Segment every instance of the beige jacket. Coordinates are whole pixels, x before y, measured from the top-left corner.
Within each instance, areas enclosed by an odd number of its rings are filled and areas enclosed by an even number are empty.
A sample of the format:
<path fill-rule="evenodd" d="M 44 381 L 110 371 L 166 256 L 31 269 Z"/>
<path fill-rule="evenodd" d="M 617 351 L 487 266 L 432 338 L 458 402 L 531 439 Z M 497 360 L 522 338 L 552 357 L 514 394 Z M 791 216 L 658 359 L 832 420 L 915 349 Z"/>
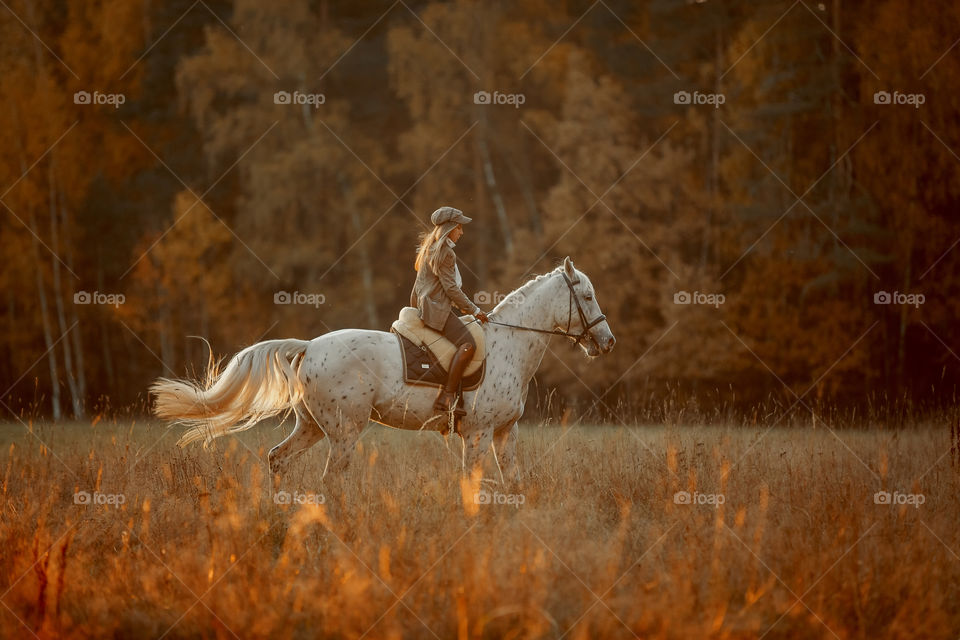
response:
<path fill-rule="evenodd" d="M 417 274 L 409 305 L 417 307 L 424 324 L 438 331 L 442 330 L 452 306 L 456 305 L 462 312 L 476 314 L 481 309 L 469 299 L 461 289 L 462 279 L 456 261 L 454 250 L 455 244 L 450 238 L 445 238 L 439 249 L 441 253 L 437 261 L 438 268 L 436 273 L 425 260 Z"/>

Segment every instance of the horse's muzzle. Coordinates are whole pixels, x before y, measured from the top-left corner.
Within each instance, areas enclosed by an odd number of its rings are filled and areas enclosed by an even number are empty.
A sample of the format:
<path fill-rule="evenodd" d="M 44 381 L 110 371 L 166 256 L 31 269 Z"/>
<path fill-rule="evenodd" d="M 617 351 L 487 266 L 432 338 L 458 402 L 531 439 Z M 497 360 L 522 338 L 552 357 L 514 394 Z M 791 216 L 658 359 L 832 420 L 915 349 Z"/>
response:
<path fill-rule="evenodd" d="M 597 340 L 598 345 L 600 348 L 602 353 L 609 353 L 613 348 L 616 342 L 615 337 L 611 334 L 608 335 Z"/>
<path fill-rule="evenodd" d="M 594 357 L 610 352 L 617 341 L 612 334 L 607 330 L 598 336 L 596 332 L 591 332 L 588 339 L 583 345 L 588 355 Z"/>

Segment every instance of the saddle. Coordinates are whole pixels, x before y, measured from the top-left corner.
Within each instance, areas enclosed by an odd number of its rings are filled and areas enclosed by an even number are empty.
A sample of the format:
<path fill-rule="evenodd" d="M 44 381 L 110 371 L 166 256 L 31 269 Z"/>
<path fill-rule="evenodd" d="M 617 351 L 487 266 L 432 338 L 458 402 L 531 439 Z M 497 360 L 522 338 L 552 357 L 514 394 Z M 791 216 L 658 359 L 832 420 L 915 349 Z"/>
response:
<path fill-rule="evenodd" d="M 391 331 L 397 335 L 403 360 L 404 378 L 406 383 L 442 387 L 449 376 L 447 372 L 457 347 L 439 332 L 425 325 L 420 318 L 418 310 L 414 307 L 404 307 L 400 312 L 398 319 L 391 326 Z M 485 368 L 485 336 L 479 324 L 472 315 L 460 316 L 477 345 L 474 355 L 464 372 L 461 385 L 463 391 L 473 390 L 479 386 L 483 379 Z"/>

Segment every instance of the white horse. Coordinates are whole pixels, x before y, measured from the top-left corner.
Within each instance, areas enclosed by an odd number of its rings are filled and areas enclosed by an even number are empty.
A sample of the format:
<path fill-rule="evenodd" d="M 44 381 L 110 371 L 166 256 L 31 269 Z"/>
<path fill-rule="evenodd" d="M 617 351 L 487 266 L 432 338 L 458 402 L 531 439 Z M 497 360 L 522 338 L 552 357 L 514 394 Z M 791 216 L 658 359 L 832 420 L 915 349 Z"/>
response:
<path fill-rule="evenodd" d="M 155 412 L 159 417 L 189 425 L 179 444 L 203 440 L 205 446 L 216 437 L 246 429 L 261 420 L 293 410 L 297 419 L 292 433 L 268 453 L 269 466 L 276 480 L 290 462 L 326 436 L 332 442 L 323 474 L 345 466 L 359 436 L 370 420 L 402 430 L 439 429 L 449 417 L 433 409 L 437 388 L 404 383 L 401 353 L 396 336 L 386 332 L 346 328 L 309 340 L 289 339 L 263 341 L 238 352 L 219 375 L 211 364 L 206 384 L 160 378 L 150 388 L 156 398 Z M 486 343 L 486 373 L 479 388 L 464 393 L 465 414 L 459 430 L 464 442 L 462 458 L 463 471 L 469 474 L 480 466 L 482 455 L 492 446 L 502 474 L 512 481 L 518 479 L 516 452 L 519 419 L 523 411 L 529 383 L 541 363 L 551 334 L 573 338 L 591 358 L 611 350 L 616 341 L 599 307 L 591 281 L 568 258 L 555 271 L 534 278 L 502 300 L 490 314 L 490 322 L 483 327 Z"/>

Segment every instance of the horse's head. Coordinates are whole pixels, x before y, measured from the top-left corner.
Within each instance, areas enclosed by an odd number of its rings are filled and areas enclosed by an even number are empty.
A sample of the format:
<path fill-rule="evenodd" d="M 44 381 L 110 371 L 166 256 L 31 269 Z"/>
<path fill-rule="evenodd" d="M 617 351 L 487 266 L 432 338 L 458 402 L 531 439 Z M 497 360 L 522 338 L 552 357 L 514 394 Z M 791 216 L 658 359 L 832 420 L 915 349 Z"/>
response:
<path fill-rule="evenodd" d="M 556 327 L 564 330 L 574 336 L 582 336 L 577 342 L 591 358 L 612 350 L 616 340 L 599 306 L 594 288 L 589 278 L 582 272 L 575 268 L 571 259 L 566 256 L 561 271 L 565 284 L 562 290 L 569 295 L 559 295 L 554 306 L 554 319 Z"/>

